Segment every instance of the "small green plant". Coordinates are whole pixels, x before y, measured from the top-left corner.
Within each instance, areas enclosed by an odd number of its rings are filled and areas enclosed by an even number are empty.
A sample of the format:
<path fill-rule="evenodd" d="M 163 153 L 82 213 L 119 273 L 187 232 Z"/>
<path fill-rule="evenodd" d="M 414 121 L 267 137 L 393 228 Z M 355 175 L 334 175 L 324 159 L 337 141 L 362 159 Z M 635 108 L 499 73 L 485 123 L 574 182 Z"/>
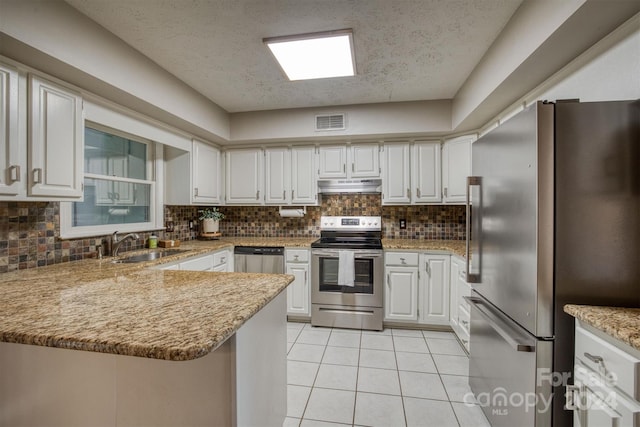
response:
<path fill-rule="evenodd" d="M 217 207 L 211 207 L 213 208 L 208 208 L 202 209 L 198 211 L 200 215 L 199 220 L 209 219 L 213 219 L 214 221 L 218 221 L 224 219 L 225 215 L 221 212 L 219 211 Z"/>

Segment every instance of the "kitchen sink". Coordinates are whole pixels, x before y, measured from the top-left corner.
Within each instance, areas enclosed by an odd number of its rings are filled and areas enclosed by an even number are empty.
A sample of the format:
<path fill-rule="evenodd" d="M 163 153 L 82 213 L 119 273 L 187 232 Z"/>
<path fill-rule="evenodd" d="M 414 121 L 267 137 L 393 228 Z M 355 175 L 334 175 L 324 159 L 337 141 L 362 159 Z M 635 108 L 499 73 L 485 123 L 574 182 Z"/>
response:
<path fill-rule="evenodd" d="M 136 263 L 154 260 L 162 258 L 168 256 L 175 255 L 180 253 L 185 252 L 185 250 L 175 249 L 168 249 L 170 250 L 155 251 L 139 254 L 129 256 L 117 259 L 112 261 L 114 263 Z"/>

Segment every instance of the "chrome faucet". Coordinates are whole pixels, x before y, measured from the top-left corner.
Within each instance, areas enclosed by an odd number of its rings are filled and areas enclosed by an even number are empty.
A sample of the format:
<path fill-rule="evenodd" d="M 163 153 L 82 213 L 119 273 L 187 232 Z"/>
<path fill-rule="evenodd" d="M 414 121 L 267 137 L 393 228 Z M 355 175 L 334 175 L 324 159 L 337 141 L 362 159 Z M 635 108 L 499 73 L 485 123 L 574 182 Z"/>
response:
<path fill-rule="evenodd" d="M 118 252 L 122 243 L 128 239 L 134 239 L 138 240 L 140 238 L 138 234 L 136 233 L 130 233 L 119 239 L 118 236 L 118 231 L 115 231 L 112 236 L 111 243 L 112 241 L 112 256 L 116 257 L 118 254 Z"/>

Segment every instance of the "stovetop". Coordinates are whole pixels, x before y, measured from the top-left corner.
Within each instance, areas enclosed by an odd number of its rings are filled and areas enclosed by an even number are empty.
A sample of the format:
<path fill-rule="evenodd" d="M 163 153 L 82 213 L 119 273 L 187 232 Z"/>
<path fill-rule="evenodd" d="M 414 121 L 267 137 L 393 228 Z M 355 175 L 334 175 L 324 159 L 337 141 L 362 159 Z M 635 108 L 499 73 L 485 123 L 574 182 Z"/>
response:
<path fill-rule="evenodd" d="M 321 238 L 311 244 L 311 248 L 350 249 L 365 249 L 382 250 L 381 237 L 381 217 L 356 217 L 352 216 L 346 217 L 335 217 L 323 216 L 321 219 Z"/>

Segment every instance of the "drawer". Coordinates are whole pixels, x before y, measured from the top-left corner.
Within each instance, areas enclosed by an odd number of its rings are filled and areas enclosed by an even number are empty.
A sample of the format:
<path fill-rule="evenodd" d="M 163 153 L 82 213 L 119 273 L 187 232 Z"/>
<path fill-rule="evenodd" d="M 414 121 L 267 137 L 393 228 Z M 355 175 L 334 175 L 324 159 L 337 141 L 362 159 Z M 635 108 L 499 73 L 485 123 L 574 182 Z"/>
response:
<path fill-rule="evenodd" d="M 465 295 L 467 297 L 471 296 L 471 287 L 466 282 L 458 280 L 457 283 L 457 289 L 458 305 L 465 307 L 466 312 L 470 312 L 470 307 L 468 302 L 464 299 Z"/>
<path fill-rule="evenodd" d="M 576 328 L 575 347 L 575 356 L 580 362 L 594 371 L 603 374 L 607 378 L 613 379 L 613 385 L 632 397 L 636 400 L 640 400 L 640 359 L 634 357 L 580 326 Z"/>
<path fill-rule="evenodd" d="M 418 253 L 406 252 L 386 252 L 385 255 L 385 264 L 388 265 L 411 266 L 418 266 Z"/>
<path fill-rule="evenodd" d="M 285 252 L 285 262 L 309 262 L 309 251 L 304 249 L 300 250 L 288 249 Z"/>
<path fill-rule="evenodd" d="M 215 253 L 213 257 L 213 266 L 215 267 L 226 264 L 227 263 L 229 259 L 230 253 L 229 251 L 220 251 L 222 252 Z"/>
<path fill-rule="evenodd" d="M 213 265 L 213 255 L 206 255 L 201 257 L 190 259 L 180 262 L 180 270 L 193 271 L 206 271 L 212 269 Z"/>
<path fill-rule="evenodd" d="M 470 314 L 468 310 L 468 306 L 459 305 L 458 310 L 458 321 L 459 325 L 465 332 L 468 337 L 470 334 Z"/>

